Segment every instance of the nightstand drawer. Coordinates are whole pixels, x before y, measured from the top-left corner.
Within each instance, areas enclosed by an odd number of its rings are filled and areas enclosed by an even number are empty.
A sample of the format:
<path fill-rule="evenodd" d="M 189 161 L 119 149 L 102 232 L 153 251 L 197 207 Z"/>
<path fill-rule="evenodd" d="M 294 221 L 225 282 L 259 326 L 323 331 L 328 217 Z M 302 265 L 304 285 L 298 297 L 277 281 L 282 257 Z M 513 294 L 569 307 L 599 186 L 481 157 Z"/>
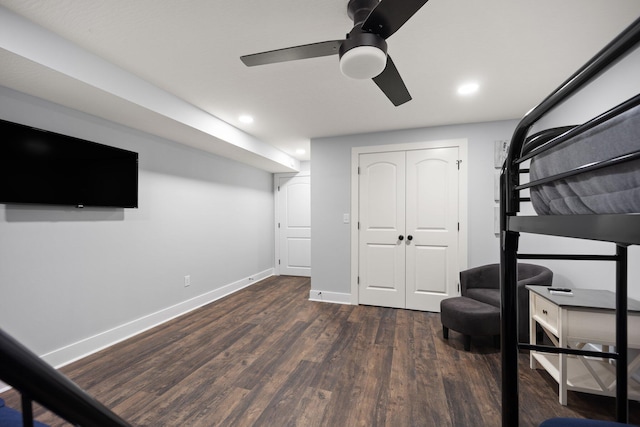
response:
<path fill-rule="evenodd" d="M 558 315 L 559 307 L 546 299 L 534 293 L 529 296 L 533 298 L 533 318 L 546 328 L 547 328 L 557 336 L 558 332 Z"/>

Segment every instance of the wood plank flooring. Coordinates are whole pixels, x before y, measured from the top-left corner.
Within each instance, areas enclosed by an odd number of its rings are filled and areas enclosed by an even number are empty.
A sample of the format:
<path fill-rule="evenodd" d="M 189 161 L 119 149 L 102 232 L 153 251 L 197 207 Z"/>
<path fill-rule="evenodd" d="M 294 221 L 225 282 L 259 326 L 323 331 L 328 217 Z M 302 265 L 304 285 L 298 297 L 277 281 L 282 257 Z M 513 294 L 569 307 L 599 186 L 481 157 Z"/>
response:
<path fill-rule="evenodd" d="M 471 353 L 462 349 L 462 336 L 452 331 L 448 341 L 443 340 L 439 314 L 377 307 L 340 305 L 308 301 L 309 278 L 273 277 L 68 366 L 61 370 L 83 388 L 134 425 L 143 426 L 429 426 L 475 427 L 500 426 L 500 355 L 489 338 L 473 340 Z M 612 420 L 614 416 L 614 399 L 569 392 L 569 404 L 566 408 L 557 403 L 557 386 L 546 373 L 529 370 L 527 354 L 522 353 L 520 363 L 521 427 L 535 426 L 552 415 Z M 53 426 L 68 425 L 54 415 L 36 406 L 36 418 Z M 10 407 L 19 408 L 19 398 L 13 390 L 1 395 Z M 632 421 L 640 424 L 640 412 L 637 402 L 631 402 Z"/>

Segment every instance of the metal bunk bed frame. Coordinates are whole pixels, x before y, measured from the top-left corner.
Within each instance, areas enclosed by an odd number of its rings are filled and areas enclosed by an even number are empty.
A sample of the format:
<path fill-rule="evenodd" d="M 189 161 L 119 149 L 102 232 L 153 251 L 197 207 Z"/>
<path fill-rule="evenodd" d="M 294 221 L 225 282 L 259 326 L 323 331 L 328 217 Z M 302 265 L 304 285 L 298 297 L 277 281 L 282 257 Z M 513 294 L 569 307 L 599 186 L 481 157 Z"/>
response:
<path fill-rule="evenodd" d="M 640 42 L 640 19 L 637 19 L 536 107 L 525 115 L 514 131 L 507 159 L 503 167 L 500 181 L 501 199 L 500 203 L 501 255 L 501 332 L 502 364 L 502 427 L 517 427 L 519 423 L 518 380 L 518 357 L 519 349 L 613 358 L 616 362 L 616 417 L 618 422 L 628 423 L 627 355 L 627 246 L 640 244 L 640 214 L 517 216 L 521 202 L 530 200 L 519 196 L 520 190 L 543 184 L 542 180 L 520 185 L 520 174 L 529 172 L 520 165 L 534 154 L 522 153 L 526 137 L 533 124 L 562 102 L 633 50 Z M 517 259 L 549 259 L 615 261 L 616 265 L 616 351 L 606 353 L 538 345 L 532 345 L 518 342 L 517 311 L 517 288 L 509 285 L 517 282 Z M 569 255 L 519 254 L 517 250 L 520 232 L 612 242 L 616 244 L 616 255 Z M 609 161 L 578 168 L 550 179 L 558 179 L 640 158 L 640 152 Z M 608 118 L 606 113 L 572 130 L 571 134 L 577 134 Z M 555 140 L 536 151 L 536 155 L 568 137 L 556 135 Z M 629 103 L 638 104 L 637 97 L 615 108 L 629 108 Z"/>

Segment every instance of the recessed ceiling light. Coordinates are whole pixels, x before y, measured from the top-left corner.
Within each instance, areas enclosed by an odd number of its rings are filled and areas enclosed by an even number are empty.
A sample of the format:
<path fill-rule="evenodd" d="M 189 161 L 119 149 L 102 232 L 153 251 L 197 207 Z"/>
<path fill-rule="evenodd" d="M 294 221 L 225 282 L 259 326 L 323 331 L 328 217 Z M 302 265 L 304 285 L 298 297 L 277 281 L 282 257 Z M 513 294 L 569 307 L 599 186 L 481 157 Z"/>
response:
<path fill-rule="evenodd" d="M 479 87 L 478 83 L 473 82 L 471 83 L 467 83 L 460 86 L 459 86 L 457 91 L 459 95 L 470 95 L 478 91 Z"/>
<path fill-rule="evenodd" d="M 306 150 L 304 149 L 296 149 L 296 154 L 301 155 L 306 153 Z"/>
<path fill-rule="evenodd" d="M 248 115 L 242 115 L 238 118 L 240 122 L 248 124 L 253 123 L 254 120 L 252 116 Z"/>

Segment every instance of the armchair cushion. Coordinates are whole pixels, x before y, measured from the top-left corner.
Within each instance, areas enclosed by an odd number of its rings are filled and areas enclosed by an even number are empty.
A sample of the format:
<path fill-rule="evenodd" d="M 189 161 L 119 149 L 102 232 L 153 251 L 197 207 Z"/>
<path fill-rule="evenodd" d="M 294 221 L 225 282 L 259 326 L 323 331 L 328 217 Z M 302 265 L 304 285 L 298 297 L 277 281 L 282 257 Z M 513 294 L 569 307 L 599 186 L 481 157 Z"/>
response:
<path fill-rule="evenodd" d="M 485 288 L 469 288 L 464 296 L 482 302 L 486 303 L 499 308 L 501 299 L 500 291 L 499 289 Z"/>

